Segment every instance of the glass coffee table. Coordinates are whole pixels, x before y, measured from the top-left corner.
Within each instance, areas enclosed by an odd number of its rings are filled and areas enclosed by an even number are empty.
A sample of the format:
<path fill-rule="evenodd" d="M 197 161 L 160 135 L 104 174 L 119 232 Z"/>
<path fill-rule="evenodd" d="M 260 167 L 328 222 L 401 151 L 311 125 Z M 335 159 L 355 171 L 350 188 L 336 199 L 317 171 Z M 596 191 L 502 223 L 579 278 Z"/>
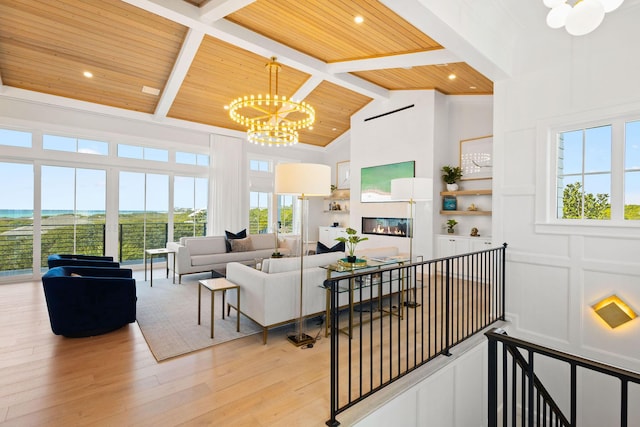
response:
<path fill-rule="evenodd" d="M 354 277 L 350 278 L 347 283 L 345 280 L 338 282 L 337 292 L 340 294 L 348 293 L 349 322 L 348 327 L 339 329 L 339 331 L 345 333 L 351 338 L 353 327 L 358 325 L 354 323 L 354 312 L 355 310 L 354 293 L 359 290 L 376 287 L 378 295 L 374 296 L 372 289 L 369 301 L 377 300 L 377 311 L 386 314 L 395 314 L 402 318 L 403 314 L 400 308 L 403 306 L 405 282 L 404 272 L 401 272 L 399 293 L 400 297 L 400 304 L 395 313 L 391 310 L 383 310 L 382 305 L 382 292 L 383 276 L 379 274 L 377 280 L 374 271 L 395 265 L 403 265 L 410 260 L 406 257 L 400 257 L 370 258 L 357 259 L 356 263 L 349 263 L 342 260 L 328 265 L 320 266 L 327 271 L 327 280 L 359 272 L 366 272 L 371 269 L 372 274 L 362 276 L 358 278 Z M 331 289 L 323 286 L 326 291 L 326 310 L 325 337 L 328 336 L 331 323 Z"/>

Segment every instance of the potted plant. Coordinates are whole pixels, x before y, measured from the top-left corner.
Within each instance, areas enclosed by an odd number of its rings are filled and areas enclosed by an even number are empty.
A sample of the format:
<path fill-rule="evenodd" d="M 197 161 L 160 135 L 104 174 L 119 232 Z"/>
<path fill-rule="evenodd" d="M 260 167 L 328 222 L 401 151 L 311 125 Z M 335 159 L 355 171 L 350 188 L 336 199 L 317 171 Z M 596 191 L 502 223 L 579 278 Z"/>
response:
<path fill-rule="evenodd" d="M 454 227 L 459 223 L 454 219 L 449 219 L 447 222 L 447 233 L 452 234 L 456 231 L 455 230 Z"/>
<path fill-rule="evenodd" d="M 350 227 L 346 229 L 347 237 L 342 236 L 335 238 L 335 240 L 341 242 L 345 243 L 345 249 L 348 254 L 347 258 L 347 262 L 352 263 L 356 263 L 355 249 L 357 244 L 368 239 L 367 237 L 358 236 L 356 230 Z"/>
<path fill-rule="evenodd" d="M 442 167 L 442 173 L 443 173 L 442 177 L 444 181 L 447 185 L 447 191 L 455 191 L 459 188 L 456 182 L 462 177 L 462 171 L 461 167 L 455 166 L 446 165 Z"/>

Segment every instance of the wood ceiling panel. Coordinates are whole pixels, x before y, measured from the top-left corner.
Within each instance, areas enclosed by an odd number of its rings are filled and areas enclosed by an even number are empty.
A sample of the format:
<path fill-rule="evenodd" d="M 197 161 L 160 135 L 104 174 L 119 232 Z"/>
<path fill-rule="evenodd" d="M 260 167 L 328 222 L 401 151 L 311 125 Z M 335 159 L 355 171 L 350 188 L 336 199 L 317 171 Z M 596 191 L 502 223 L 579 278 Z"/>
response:
<path fill-rule="evenodd" d="M 0 3 L 0 68 L 4 85 L 132 110 L 153 113 L 159 97 L 141 93 L 142 85 L 163 89 L 165 85 L 187 31 L 183 26 L 117 0 L 82 2 L 74 0 L 49 0 L 45 2 L 15 1 Z M 85 78 L 82 74 L 86 69 L 95 75 L 92 79 Z"/>
<path fill-rule="evenodd" d="M 295 0 L 258 0 L 226 17 L 230 21 L 326 62 L 332 62 L 377 57 L 394 54 L 418 52 L 443 48 L 438 43 L 412 26 L 376 0 L 306 0 L 302 2 Z M 364 19 L 363 24 L 355 24 L 353 18 L 360 14 Z"/>
<path fill-rule="evenodd" d="M 323 81 L 305 100 L 316 109 L 316 120 L 313 126 L 313 130 L 302 130 L 300 133 L 300 142 L 307 144 L 324 147 L 330 143 L 345 132 L 350 129 L 350 117 L 371 101 L 369 97 L 362 95 L 329 82 Z"/>
<path fill-rule="evenodd" d="M 409 90 L 434 89 L 448 95 L 461 95 L 465 94 L 484 95 L 493 93 L 493 83 L 484 76 L 465 63 L 455 63 L 451 64 L 414 67 L 410 69 L 394 69 L 376 70 L 352 73 L 355 75 L 390 90 Z M 453 73 L 457 77 L 453 80 L 449 79 L 449 75 Z"/>
<path fill-rule="evenodd" d="M 265 58 L 206 35 L 169 112 L 170 117 L 238 130 L 245 130 L 230 119 L 228 111 L 223 108 L 238 96 L 265 94 L 269 92 L 269 73 L 265 65 L 269 62 L 269 58 Z M 298 70 L 282 65 L 279 76 L 278 94 L 291 97 L 310 76 Z"/>

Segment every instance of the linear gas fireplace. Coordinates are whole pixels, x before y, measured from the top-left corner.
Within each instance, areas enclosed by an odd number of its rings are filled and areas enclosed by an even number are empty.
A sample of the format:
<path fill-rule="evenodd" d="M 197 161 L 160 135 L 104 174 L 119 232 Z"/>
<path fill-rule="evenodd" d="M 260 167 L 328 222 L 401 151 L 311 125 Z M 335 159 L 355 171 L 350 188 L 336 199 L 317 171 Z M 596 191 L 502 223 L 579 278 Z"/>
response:
<path fill-rule="evenodd" d="M 370 234 L 390 236 L 401 237 L 410 237 L 411 229 L 411 221 L 407 218 L 392 218 L 370 217 L 362 217 L 362 234 Z"/>

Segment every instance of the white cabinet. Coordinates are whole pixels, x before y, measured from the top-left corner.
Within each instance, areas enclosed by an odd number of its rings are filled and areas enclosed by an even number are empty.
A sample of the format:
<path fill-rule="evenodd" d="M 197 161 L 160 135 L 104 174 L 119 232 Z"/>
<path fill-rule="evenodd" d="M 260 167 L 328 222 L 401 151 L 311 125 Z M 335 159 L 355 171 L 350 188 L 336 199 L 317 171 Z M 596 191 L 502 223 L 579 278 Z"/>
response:
<path fill-rule="evenodd" d="M 490 249 L 492 244 L 490 238 L 484 238 L 467 236 L 447 235 L 439 235 L 437 238 L 437 258 L 442 258 Z M 456 261 L 454 261 L 453 270 L 458 272 L 458 265 Z"/>
<path fill-rule="evenodd" d="M 437 245 L 437 255 L 439 258 L 452 256 L 470 252 L 470 242 L 468 238 L 454 235 L 449 236 L 445 235 L 440 235 L 437 239 L 438 244 Z"/>
<path fill-rule="evenodd" d="M 338 243 L 335 240 L 335 238 L 340 236 L 347 237 L 346 228 L 342 227 L 320 226 L 319 229 L 319 236 L 318 240 L 326 246 L 331 247 Z"/>
<path fill-rule="evenodd" d="M 437 255 L 439 258 L 479 251 L 491 248 L 491 240 L 487 238 L 453 235 L 437 235 Z"/>

